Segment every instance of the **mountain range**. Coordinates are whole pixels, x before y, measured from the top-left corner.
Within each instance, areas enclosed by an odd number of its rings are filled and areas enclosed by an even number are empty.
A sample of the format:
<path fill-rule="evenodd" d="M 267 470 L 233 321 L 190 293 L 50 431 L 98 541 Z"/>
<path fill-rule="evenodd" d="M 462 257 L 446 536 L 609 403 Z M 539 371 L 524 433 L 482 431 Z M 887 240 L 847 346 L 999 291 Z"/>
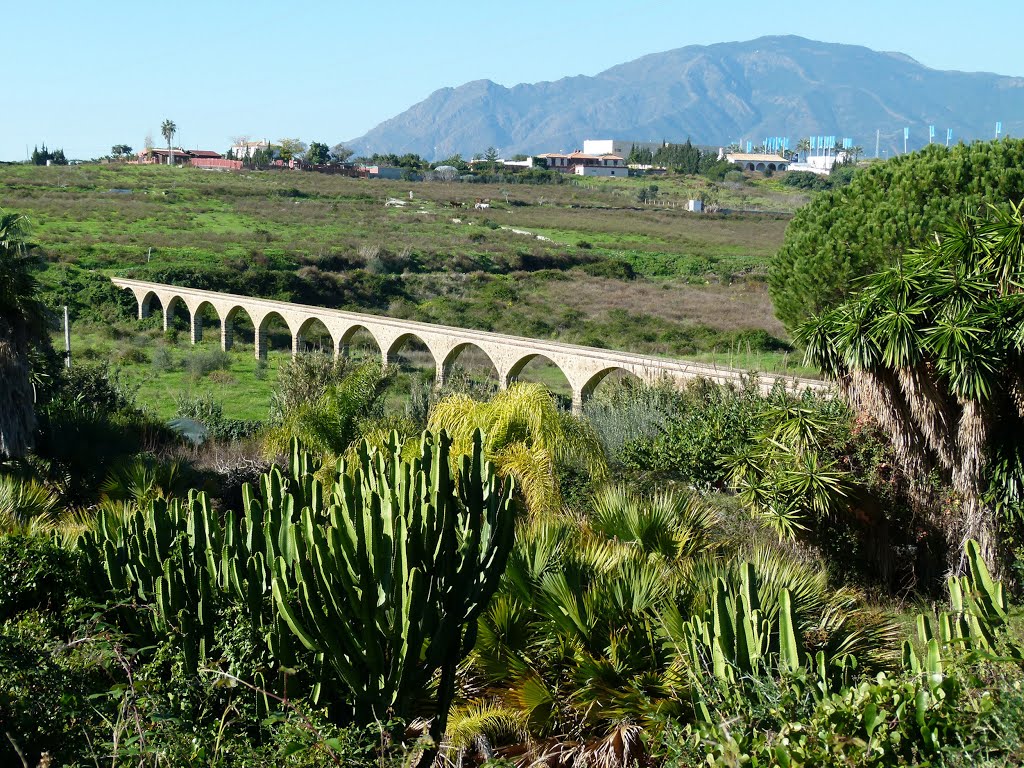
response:
<path fill-rule="evenodd" d="M 581 148 L 584 138 L 612 138 L 639 141 L 685 141 L 714 146 L 749 140 L 758 145 L 766 136 L 789 136 L 793 148 L 799 137 L 821 134 L 850 137 L 873 157 L 878 130 L 883 152 L 902 151 L 904 126 L 911 129 L 910 149 L 928 142 L 928 125 L 936 126 L 936 141 L 945 141 L 947 128 L 953 129 L 954 140 L 993 137 L 996 120 L 1002 122 L 1004 135 L 1024 135 L 1024 78 L 932 69 L 901 53 L 875 51 L 865 47 L 819 42 L 795 36 L 771 36 L 750 41 L 686 47 L 642 57 L 594 75 L 506 87 L 485 79 L 435 91 L 429 97 L 346 144 L 362 156 L 376 152 L 415 153 L 429 159 L 441 159 L 459 153 L 467 157 L 493 146 L 505 157 L 518 153 L 532 154 Z"/>

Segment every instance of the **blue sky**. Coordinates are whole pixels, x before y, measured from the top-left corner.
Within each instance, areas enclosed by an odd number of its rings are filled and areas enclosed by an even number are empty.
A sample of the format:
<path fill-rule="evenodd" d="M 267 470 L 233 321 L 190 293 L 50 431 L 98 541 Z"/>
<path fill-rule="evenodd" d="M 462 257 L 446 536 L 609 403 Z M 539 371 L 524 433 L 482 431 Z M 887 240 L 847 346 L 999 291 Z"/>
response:
<path fill-rule="evenodd" d="M 686 46 L 785 34 L 904 52 L 931 67 L 1024 76 L 1018 26 L 1006 17 L 1017 0 L 866 2 L 723 2 L 567 0 L 476 1 L 382 0 L 372 3 L 314 1 L 238 2 L 179 0 L 175 3 L 131 3 L 118 0 L 39 2 L 8 0 L 2 15 L 3 43 L 0 50 L 5 96 L 0 125 L 0 160 L 18 160 L 37 142 L 64 148 L 69 158 L 105 155 L 118 142 L 140 147 L 149 132 L 160 145 L 159 124 L 167 116 L 178 124 L 180 145 L 225 150 L 232 135 L 274 139 L 287 136 L 333 144 L 359 135 L 438 89 L 485 77 L 505 85 L 594 73 L 645 54 Z"/>

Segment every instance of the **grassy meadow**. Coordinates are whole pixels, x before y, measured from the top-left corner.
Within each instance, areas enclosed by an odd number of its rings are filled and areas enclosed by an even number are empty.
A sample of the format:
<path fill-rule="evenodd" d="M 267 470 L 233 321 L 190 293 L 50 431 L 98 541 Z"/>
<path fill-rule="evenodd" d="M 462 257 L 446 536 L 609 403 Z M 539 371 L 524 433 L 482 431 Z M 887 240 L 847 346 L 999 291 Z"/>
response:
<path fill-rule="evenodd" d="M 113 320 L 97 306 L 102 300 L 82 288 L 83 279 L 117 275 L 643 353 L 691 358 L 722 365 L 806 374 L 774 315 L 764 281 L 767 261 L 781 243 L 789 212 L 805 202 L 807 193 L 786 189 L 774 179 L 716 183 L 688 177 L 655 177 L 612 180 L 568 178 L 558 185 L 487 184 L 362 180 L 304 172 L 215 173 L 185 168 L 87 165 L 71 167 L 0 166 L 0 207 L 27 215 L 31 236 L 46 265 L 40 276 L 53 305 L 71 304 L 76 359 L 111 359 L 140 387 L 139 396 L 166 414 L 176 393 L 197 388 L 223 401 L 226 416 L 251 419 L 262 411 L 276 364 L 273 354 L 262 381 L 251 377 L 255 363 L 242 349 L 232 353 L 230 370 L 198 376 L 187 374 L 187 333 L 177 346 L 181 359 L 156 371 L 150 361 L 160 339 L 147 337 L 124 303 Z M 767 211 L 763 213 L 689 214 L 684 201 L 700 193 L 724 208 Z M 654 204 L 637 203 L 637 192 L 653 183 L 659 187 Z M 410 368 L 432 369 L 430 356 L 410 354 Z M 540 369 L 538 378 L 558 385 L 558 371 Z M 114 338 L 104 338 L 104 325 L 121 325 Z M 490 200 L 490 209 L 473 210 L 476 199 Z M 401 200 L 405 206 L 385 207 L 387 199 Z"/>

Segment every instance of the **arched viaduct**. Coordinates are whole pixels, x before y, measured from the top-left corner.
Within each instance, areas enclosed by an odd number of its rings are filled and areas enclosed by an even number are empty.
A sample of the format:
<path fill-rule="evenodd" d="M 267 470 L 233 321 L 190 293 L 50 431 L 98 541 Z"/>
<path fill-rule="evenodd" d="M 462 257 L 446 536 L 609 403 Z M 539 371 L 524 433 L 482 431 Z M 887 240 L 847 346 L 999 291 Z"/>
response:
<path fill-rule="evenodd" d="M 474 346 L 490 358 L 503 388 L 514 382 L 527 364 L 537 357 L 546 358 L 561 370 L 573 392 L 573 409 L 578 412 L 597 386 L 610 373 L 623 370 L 650 384 L 666 378 L 678 382 L 703 378 L 719 383 L 739 383 L 747 372 L 686 361 L 567 344 L 352 312 L 120 278 L 113 278 L 114 284 L 135 294 L 140 319 L 149 315 L 154 296 L 162 306 L 165 331 L 179 303 L 189 312 L 192 344 L 202 339 L 202 313 L 208 305 L 220 319 L 222 349 L 231 349 L 234 319 L 241 313 L 247 314 L 255 330 L 255 352 L 258 358 L 266 358 L 268 320 L 278 316 L 291 332 L 293 355 L 302 349 L 302 339 L 312 322 L 319 320 L 331 334 L 335 355 L 344 354 L 354 333 L 364 329 L 378 344 L 384 366 L 394 363 L 398 351 L 410 339 L 418 339 L 434 357 L 437 383 L 442 384 L 464 350 Z M 790 390 L 826 389 L 822 381 L 760 374 L 758 385 L 767 392 L 781 379 Z"/>

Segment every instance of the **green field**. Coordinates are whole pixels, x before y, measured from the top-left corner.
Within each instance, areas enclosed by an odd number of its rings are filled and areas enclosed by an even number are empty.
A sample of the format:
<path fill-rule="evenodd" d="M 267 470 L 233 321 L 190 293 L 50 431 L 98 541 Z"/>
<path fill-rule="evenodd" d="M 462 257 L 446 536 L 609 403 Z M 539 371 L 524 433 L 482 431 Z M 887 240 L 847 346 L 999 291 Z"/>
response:
<path fill-rule="evenodd" d="M 74 167 L 0 166 L 0 207 L 27 215 L 30 235 L 45 263 L 40 276 L 51 306 L 71 305 L 76 348 L 88 359 L 111 359 L 140 384 L 140 393 L 161 415 L 173 410 L 173 396 L 183 391 L 211 391 L 232 418 L 256 418 L 264 409 L 276 364 L 273 354 L 264 380 L 254 380 L 255 362 L 239 350 L 230 368 L 214 376 L 188 377 L 180 360 L 171 370 L 156 370 L 147 362 L 154 339 L 144 344 L 128 301 L 115 310 L 93 275 L 116 275 L 622 350 L 697 359 L 722 365 L 806 374 L 773 313 L 764 281 L 767 261 L 781 243 L 788 216 L 783 213 L 689 214 L 682 207 L 695 194 L 711 195 L 721 206 L 788 212 L 806 201 L 806 193 L 790 192 L 773 181 L 715 183 L 687 176 L 613 180 L 573 179 L 546 185 L 390 182 L 299 172 L 215 173 L 153 166 L 85 165 Z M 636 203 L 636 190 L 657 183 L 659 200 L 649 206 Z M 414 355 L 410 367 L 432 368 L 432 361 Z M 111 339 L 94 332 L 110 324 L 119 326 Z M 473 210 L 476 199 L 489 199 L 490 209 Z M 557 384 L 557 371 L 536 374 Z M 388 198 L 404 201 L 404 207 L 385 207 Z M 187 358 L 182 341 L 173 352 Z"/>

